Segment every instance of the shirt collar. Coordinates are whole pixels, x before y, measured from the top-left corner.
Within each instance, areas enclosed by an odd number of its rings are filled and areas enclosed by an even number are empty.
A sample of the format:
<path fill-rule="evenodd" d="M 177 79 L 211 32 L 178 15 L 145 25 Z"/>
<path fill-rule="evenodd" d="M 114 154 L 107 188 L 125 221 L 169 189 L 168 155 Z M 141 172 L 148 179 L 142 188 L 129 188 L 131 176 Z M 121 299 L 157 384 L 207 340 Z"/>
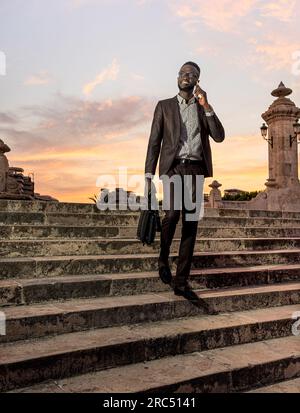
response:
<path fill-rule="evenodd" d="M 187 103 L 186 102 L 184 98 L 183 98 L 178 94 L 177 93 L 177 98 L 180 104 L 184 104 L 182 103 L 188 104 L 193 103 L 197 100 L 195 98 L 194 96 L 187 102 L 189 103 Z"/>

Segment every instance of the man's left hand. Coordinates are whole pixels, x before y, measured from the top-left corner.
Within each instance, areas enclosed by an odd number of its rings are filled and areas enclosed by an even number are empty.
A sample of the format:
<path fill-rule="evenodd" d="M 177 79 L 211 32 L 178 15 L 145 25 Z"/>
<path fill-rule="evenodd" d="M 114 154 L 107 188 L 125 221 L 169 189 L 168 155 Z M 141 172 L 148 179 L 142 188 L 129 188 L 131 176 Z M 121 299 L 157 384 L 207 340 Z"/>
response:
<path fill-rule="evenodd" d="M 207 93 L 197 84 L 195 88 L 195 92 L 194 93 L 201 106 L 206 110 L 210 110 L 211 108 L 209 104 L 208 103 L 207 97 Z M 200 94 L 200 98 L 199 96 Z"/>

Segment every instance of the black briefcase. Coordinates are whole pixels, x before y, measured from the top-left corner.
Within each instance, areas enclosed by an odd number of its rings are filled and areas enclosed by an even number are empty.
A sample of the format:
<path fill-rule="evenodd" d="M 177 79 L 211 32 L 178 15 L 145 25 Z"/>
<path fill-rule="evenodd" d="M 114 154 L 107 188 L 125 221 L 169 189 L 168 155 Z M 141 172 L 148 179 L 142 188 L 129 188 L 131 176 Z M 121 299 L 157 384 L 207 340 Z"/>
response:
<path fill-rule="evenodd" d="M 143 244 L 151 245 L 154 241 L 156 232 L 161 232 L 161 226 L 159 214 L 158 210 L 153 210 L 147 209 L 149 210 L 141 210 L 138 224 L 137 233 L 137 237 Z"/>

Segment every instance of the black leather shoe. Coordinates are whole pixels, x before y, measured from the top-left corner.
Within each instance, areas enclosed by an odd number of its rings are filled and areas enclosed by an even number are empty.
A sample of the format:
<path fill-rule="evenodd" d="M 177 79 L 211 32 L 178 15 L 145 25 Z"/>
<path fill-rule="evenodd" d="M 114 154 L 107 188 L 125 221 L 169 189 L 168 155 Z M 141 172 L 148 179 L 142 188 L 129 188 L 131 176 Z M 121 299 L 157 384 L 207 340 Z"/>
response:
<path fill-rule="evenodd" d="M 180 287 L 176 286 L 174 288 L 174 294 L 178 296 L 183 296 L 183 297 L 193 301 L 196 301 L 198 298 L 197 294 L 193 291 L 189 285 L 184 286 Z"/>
<path fill-rule="evenodd" d="M 167 266 L 163 266 L 159 268 L 159 275 L 162 282 L 166 284 L 170 284 L 172 280 L 172 274 L 170 268 Z"/>
<path fill-rule="evenodd" d="M 210 309 L 209 305 L 201 298 L 196 294 L 189 285 L 186 285 L 181 287 L 175 286 L 174 287 L 174 294 L 177 296 L 182 296 L 188 300 L 192 302 L 202 309 L 208 314 L 218 314 L 218 311 L 217 311 L 212 308 Z"/>

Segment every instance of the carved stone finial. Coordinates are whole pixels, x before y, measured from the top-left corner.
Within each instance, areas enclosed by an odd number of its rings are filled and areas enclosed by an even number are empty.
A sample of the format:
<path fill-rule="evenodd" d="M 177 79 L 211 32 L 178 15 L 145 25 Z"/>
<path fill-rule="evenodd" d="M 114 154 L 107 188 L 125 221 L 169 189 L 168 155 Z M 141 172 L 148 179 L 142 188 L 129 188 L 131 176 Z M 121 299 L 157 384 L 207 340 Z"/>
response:
<path fill-rule="evenodd" d="M 208 186 L 214 189 L 217 189 L 223 185 L 219 183 L 219 182 L 215 180 Z"/>
<path fill-rule="evenodd" d="M 281 81 L 277 89 L 273 90 L 271 93 L 272 96 L 277 97 L 279 98 L 288 96 L 288 95 L 292 94 L 292 89 L 288 88 L 287 89 L 282 81 Z"/>
<path fill-rule="evenodd" d="M 10 152 L 11 149 L 3 142 L 4 141 L 0 139 L 0 153 L 3 153 Z"/>

